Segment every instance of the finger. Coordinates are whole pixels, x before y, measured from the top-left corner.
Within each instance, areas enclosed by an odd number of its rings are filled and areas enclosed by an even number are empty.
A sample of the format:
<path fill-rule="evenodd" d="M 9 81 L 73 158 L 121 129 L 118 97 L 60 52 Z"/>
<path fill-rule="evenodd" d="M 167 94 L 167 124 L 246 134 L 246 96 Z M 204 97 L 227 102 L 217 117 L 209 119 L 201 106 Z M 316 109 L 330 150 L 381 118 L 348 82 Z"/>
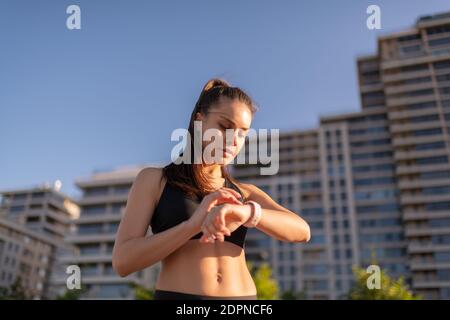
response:
<path fill-rule="evenodd" d="M 233 195 L 228 193 L 229 194 L 225 194 L 221 197 L 216 199 L 215 201 L 215 205 L 218 205 L 224 203 L 229 203 L 242 205 L 242 202 Z"/>
<path fill-rule="evenodd" d="M 217 218 L 218 224 L 218 228 L 221 229 L 226 226 L 225 217 L 225 213 L 223 212 L 219 212 L 219 215 L 218 213 L 216 220 Z"/>
<path fill-rule="evenodd" d="M 224 187 L 223 187 L 214 192 L 215 194 L 214 198 L 219 199 L 217 198 L 226 197 L 230 195 L 237 199 L 241 198 L 241 195 L 236 191 L 232 189 Z"/>
<path fill-rule="evenodd" d="M 216 206 L 217 204 L 226 203 L 238 204 L 242 205 L 242 202 L 233 195 L 229 193 L 227 193 L 222 196 L 216 199 Z"/>
<path fill-rule="evenodd" d="M 224 236 L 223 234 L 219 232 L 220 233 L 216 233 L 215 235 L 217 240 L 221 242 L 224 242 Z"/>
<path fill-rule="evenodd" d="M 204 234 L 200 240 L 202 243 L 208 243 L 212 241 L 205 235 Z"/>
<path fill-rule="evenodd" d="M 214 240 L 211 235 L 207 235 L 205 234 L 201 237 L 200 242 L 205 243 L 209 243 L 213 241 Z"/>
<path fill-rule="evenodd" d="M 226 227 L 225 218 L 225 214 L 223 213 L 221 213 L 216 216 L 214 223 L 215 226 L 218 231 L 225 235 L 230 236 L 231 234 L 230 230 Z"/>
<path fill-rule="evenodd" d="M 227 191 L 233 194 L 238 198 L 241 198 L 242 197 L 240 193 L 235 190 L 231 188 L 225 187 L 223 187 L 218 190 L 222 190 Z"/>
<path fill-rule="evenodd" d="M 230 231 L 227 227 L 223 227 L 220 231 L 225 235 L 227 236 L 231 236 L 231 232 Z"/>
<path fill-rule="evenodd" d="M 213 235 L 217 232 L 219 231 L 217 230 L 216 229 L 213 225 L 210 224 L 206 226 L 206 228 L 207 232 L 211 235 Z"/>

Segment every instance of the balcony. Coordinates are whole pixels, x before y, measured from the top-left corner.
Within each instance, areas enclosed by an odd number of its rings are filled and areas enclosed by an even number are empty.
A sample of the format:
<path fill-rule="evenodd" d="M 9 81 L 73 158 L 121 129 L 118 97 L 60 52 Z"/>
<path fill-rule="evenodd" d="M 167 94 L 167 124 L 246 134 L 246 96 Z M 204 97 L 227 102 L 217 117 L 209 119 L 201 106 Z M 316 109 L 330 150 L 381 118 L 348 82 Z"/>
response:
<path fill-rule="evenodd" d="M 410 266 L 411 271 L 418 271 L 433 270 L 445 268 L 450 268 L 450 263 L 439 263 L 435 262 L 433 259 L 430 261 L 421 262 L 417 262 L 411 261 Z"/>
<path fill-rule="evenodd" d="M 78 202 L 79 206 L 98 204 L 102 204 L 112 202 L 123 202 L 127 201 L 128 197 L 128 193 L 116 194 L 114 194 L 110 193 L 112 194 L 100 195 L 94 195 L 86 197 L 81 198 Z"/>
<path fill-rule="evenodd" d="M 425 89 L 434 89 L 433 84 L 430 78 L 430 81 L 413 84 L 409 84 L 392 86 L 386 86 L 385 89 L 385 94 L 387 95 L 400 93 Z"/>
<path fill-rule="evenodd" d="M 74 244 L 79 243 L 102 242 L 111 242 L 115 241 L 115 233 L 105 234 L 104 234 L 98 233 L 100 234 L 84 235 L 70 235 L 66 237 L 65 241 L 68 243 Z"/>
<path fill-rule="evenodd" d="M 386 105 L 389 107 L 401 106 L 404 105 L 418 103 L 431 101 L 436 99 L 436 95 L 434 94 L 428 94 L 430 95 L 414 96 L 410 97 L 392 98 L 386 98 Z"/>
<path fill-rule="evenodd" d="M 412 117 L 422 116 L 433 115 L 438 113 L 438 111 L 436 107 L 431 107 L 427 108 L 414 110 L 394 111 L 395 110 L 389 111 L 389 119 L 391 120 L 408 119 Z"/>
<path fill-rule="evenodd" d="M 389 75 L 389 74 L 384 73 L 382 77 L 384 82 L 391 82 L 405 80 L 411 79 L 428 76 L 432 76 L 431 75 L 429 70 L 419 70 L 421 71 L 409 72 L 401 72 L 394 74 Z"/>
<path fill-rule="evenodd" d="M 436 195 L 419 195 L 421 194 L 413 195 L 401 194 L 400 199 L 400 203 L 403 205 L 421 204 L 428 203 L 446 201 L 450 201 L 450 194 Z"/>
<path fill-rule="evenodd" d="M 396 133 L 414 131 L 425 129 L 428 129 L 441 128 L 441 123 L 438 118 L 438 120 L 430 121 L 426 121 L 415 123 L 403 123 L 391 124 L 390 129 L 392 133 Z"/>
<path fill-rule="evenodd" d="M 450 228 L 433 228 L 426 226 L 420 227 L 410 226 L 406 226 L 405 229 L 405 236 L 410 237 L 416 237 L 427 236 L 443 234 L 450 234 Z"/>
<path fill-rule="evenodd" d="M 428 180 L 402 180 L 398 181 L 398 186 L 399 188 L 404 190 L 406 189 L 410 189 L 426 187 L 441 186 L 450 185 L 450 179 L 432 179 Z"/>
<path fill-rule="evenodd" d="M 409 151 L 395 151 L 394 154 L 394 159 L 398 161 L 403 160 L 411 160 L 421 158 L 431 157 L 438 156 L 443 156 L 447 155 L 447 151 L 448 150 L 440 148 L 442 149 L 431 150 Z"/>
<path fill-rule="evenodd" d="M 401 146 L 414 145 L 423 143 L 436 142 L 443 141 L 445 138 L 443 134 L 434 134 L 436 135 L 422 136 L 398 137 L 394 137 L 392 140 L 392 144 L 395 146 Z"/>
<path fill-rule="evenodd" d="M 399 164 L 396 169 L 396 175 L 400 175 L 413 174 L 423 172 L 428 172 L 442 170 L 448 170 L 449 165 L 444 163 L 444 164 L 419 165 L 403 165 Z"/>

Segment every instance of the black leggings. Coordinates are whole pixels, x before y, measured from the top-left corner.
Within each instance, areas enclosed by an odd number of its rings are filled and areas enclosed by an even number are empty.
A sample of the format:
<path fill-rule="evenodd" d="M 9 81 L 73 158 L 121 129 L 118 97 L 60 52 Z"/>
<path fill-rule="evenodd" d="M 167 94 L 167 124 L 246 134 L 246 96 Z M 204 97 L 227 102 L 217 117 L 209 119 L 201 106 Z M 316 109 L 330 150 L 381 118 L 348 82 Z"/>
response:
<path fill-rule="evenodd" d="M 192 294 L 156 289 L 154 293 L 154 300 L 257 300 L 257 295 L 237 296 L 212 296 Z"/>

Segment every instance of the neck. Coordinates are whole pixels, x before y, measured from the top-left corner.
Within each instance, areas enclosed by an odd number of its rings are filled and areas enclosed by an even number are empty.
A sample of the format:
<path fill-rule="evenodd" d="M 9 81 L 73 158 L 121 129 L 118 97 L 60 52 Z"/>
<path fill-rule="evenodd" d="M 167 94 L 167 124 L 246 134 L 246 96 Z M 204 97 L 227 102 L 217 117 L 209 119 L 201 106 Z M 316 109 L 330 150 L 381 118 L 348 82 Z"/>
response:
<path fill-rule="evenodd" d="M 203 173 L 207 176 L 211 184 L 212 185 L 217 187 L 218 188 L 222 187 L 224 185 L 225 181 L 224 177 L 222 176 L 221 165 L 217 165 L 213 164 L 215 165 L 207 165 L 202 168 Z"/>
<path fill-rule="evenodd" d="M 222 178 L 222 174 L 221 167 L 222 166 L 214 164 L 212 165 L 207 165 L 203 166 L 202 170 L 205 175 L 212 179 L 220 179 Z"/>

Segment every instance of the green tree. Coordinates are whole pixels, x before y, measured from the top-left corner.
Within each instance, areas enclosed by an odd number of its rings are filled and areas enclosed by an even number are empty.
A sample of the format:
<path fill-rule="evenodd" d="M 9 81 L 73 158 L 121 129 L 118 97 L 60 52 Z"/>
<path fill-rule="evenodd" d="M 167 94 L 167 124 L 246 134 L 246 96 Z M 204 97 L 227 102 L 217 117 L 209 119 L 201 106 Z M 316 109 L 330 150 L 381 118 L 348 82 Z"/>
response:
<path fill-rule="evenodd" d="M 293 291 L 295 290 L 290 289 L 283 292 L 282 293 L 280 298 L 283 300 L 297 300 L 297 296 L 296 292 Z"/>
<path fill-rule="evenodd" d="M 258 299 L 263 300 L 275 300 L 279 299 L 279 289 L 278 284 L 276 280 L 272 278 L 272 270 L 267 263 L 263 263 L 259 268 L 255 270 L 252 263 L 247 262 L 249 269 L 251 273 L 257 289 L 257 295 Z"/>
<path fill-rule="evenodd" d="M 141 285 L 133 283 L 130 284 L 130 285 L 134 290 L 134 295 L 136 300 L 152 300 L 154 296 L 154 289 L 148 289 Z"/>
<path fill-rule="evenodd" d="M 64 294 L 56 296 L 56 300 L 79 300 L 81 297 L 83 293 L 87 292 L 87 290 L 86 289 L 82 287 L 81 289 L 75 289 L 69 290 L 68 288 Z"/>
<path fill-rule="evenodd" d="M 0 300 L 26 300 L 31 298 L 29 296 L 22 284 L 22 281 L 20 277 L 17 277 L 14 282 L 13 282 L 9 288 L 0 288 Z"/>
<path fill-rule="evenodd" d="M 421 296 L 415 295 L 411 292 L 405 282 L 403 277 L 396 279 L 391 278 L 383 269 L 380 269 L 380 288 L 369 289 L 368 285 L 368 281 L 372 274 L 366 271 L 366 269 L 355 266 L 353 268 L 353 273 L 355 278 L 355 282 L 348 294 L 347 298 L 353 300 L 418 300 L 423 298 Z"/>
<path fill-rule="evenodd" d="M 284 291 L 281 295 L 281 299 L 284 300 L 304 300 L 307 298 L 306 291 L 307 290 L 298 291 L 298 292 L 291 289 Z"/>

